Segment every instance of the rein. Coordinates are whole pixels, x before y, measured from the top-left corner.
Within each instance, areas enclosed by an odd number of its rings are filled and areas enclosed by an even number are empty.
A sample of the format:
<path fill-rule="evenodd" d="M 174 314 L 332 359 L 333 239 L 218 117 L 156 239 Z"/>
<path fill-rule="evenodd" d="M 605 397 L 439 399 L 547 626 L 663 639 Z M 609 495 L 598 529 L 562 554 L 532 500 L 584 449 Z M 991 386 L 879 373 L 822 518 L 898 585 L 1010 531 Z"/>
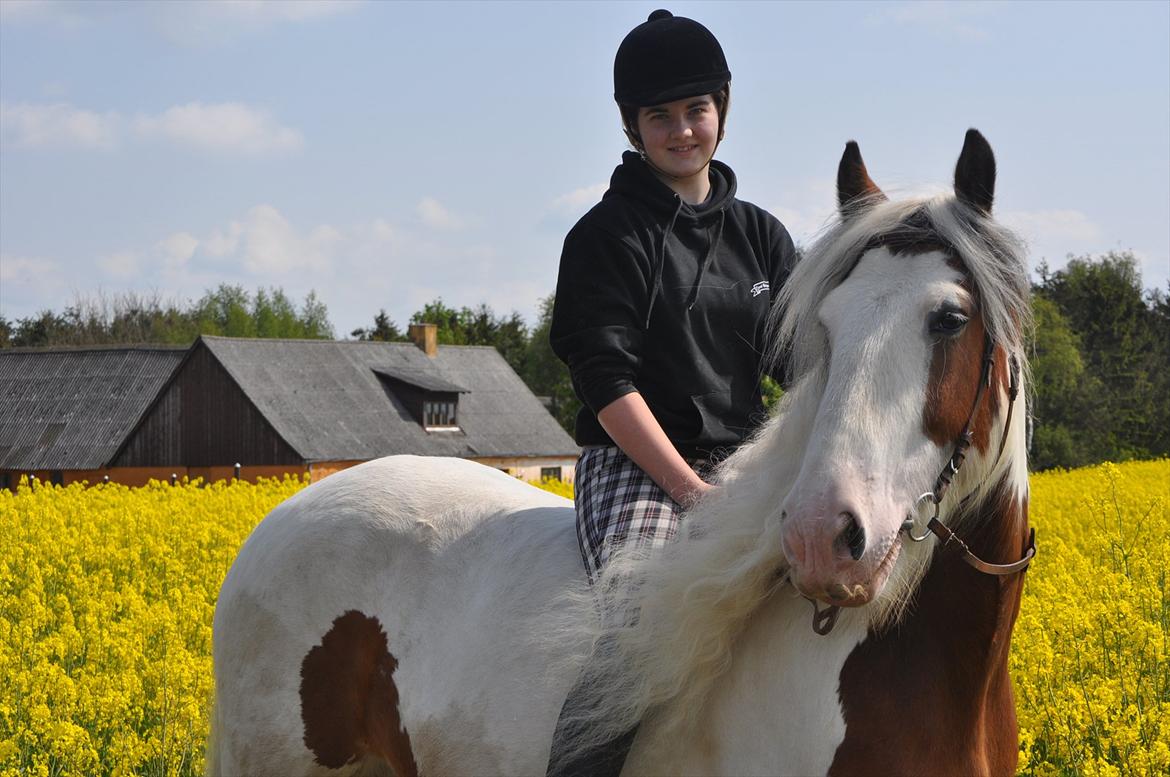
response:
<path fill-rule="evenodd" d="M 941 502 L 966 458 L 966 454 L 973 440 L 973 426 L 975 415 L 991 383 L 994 359 L 994 342 L 989 334 L 985 334 L 980 380 L 970 413 L 963 429 L 956 441 L 950 458 L 936 479 L 933 490 L 921 494 L 914 507 L 929 499 L 934 505 L 934 513 L 921 535 L 914 534 L 914 519 L 908 518 L 900 528 L 913 542 L 922 542 L 933 534 L 946 546 L 953 542 L 961 548 L 963 560 L 976 570 L 989 575 L 1004 576 L 1015 574 L 1027 568 L 1036 554 L 1035 529 L 1030 530 L 1028 546 L 1023 557 L 1017 561 L 1006 564 L 994 564 L 979 558 L 961 538 L 939 520 Z M 1016 400 L 1019 392 L 1019 363 L 1014 353 L 1009 359 L 1008 410 L 997 457 L 1001 457 L 1006 444 Z M 827 635 L 834 627 L 841 608 L 835 604 L 822 609 L 815 600 L 809 599 L 814 608 L 813 631 L 820 635 Z"/>

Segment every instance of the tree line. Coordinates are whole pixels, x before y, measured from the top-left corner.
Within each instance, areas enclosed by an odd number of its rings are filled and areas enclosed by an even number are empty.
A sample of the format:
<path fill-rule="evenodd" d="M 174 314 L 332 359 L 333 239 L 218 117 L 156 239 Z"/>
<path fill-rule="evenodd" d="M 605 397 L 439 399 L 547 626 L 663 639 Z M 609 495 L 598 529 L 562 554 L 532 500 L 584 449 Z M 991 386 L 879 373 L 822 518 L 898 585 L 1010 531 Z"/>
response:
<path fill-rule="evenodd" d="M 187 345 L 201 334 L 240 337 L 329 339 L 334 336 L 326 305 L 311 291 L 298 306 L 280 288 L 260 289 L 251 294 L 239 285 L 222 284 L 193 302 L 164 301 L 160 296 L 128 293 L 113 296 L 101 295 L 79 298 L 59 313 L 47 309 L 34 316 L 11 321 L 0 315 L 0 347 L 47 347 L 145 343 Z"/>
<path fill-rule="evenodd" d="M 1071 257 L 1065 268 L 1054 272 L 1042 264 L 1033 287 L 1034 326 L 1029 342 L 1032 379 L 1029 401 L 1031 463 L 1034 469 L 1079 466 L 1108 459 L 1117 461 L 1170 455 L 1170 301 L 1165 290 L 1144 291 L 1135 257 L 1130 252 L 1113 252 L 1098 256 Z M 241 287 L 224 284 L 186 305 L 133 295 L 81 300 L 59 313 L 48 311 L 12 323 L 0 316 L 0 347 L 150 343 L 189 344 L 199 333 L 241 337 L 334 338 L 325 305 L 312 292 L 296 305 L 277 287 L 249 293 Z M 412 314 L 408 323 L 435 323 L 440 345 L 493 345 L 536 395 L 542 397 L 560 424 L 571 433 L 579 405 L 566 368 L 552 352 L 548 338 L 554 299 L 551 294 L 540 302 L 536 323 L 530 327 L 517 312 L 502 316 L 487 306 L 453 308 L 437 298 Z M 407 341 L 408 335 L 381 309 L 370 326 L 353 330 L 348 336 L 360 340 Z M 775 386 L 766 387 L 772 401 L 779 392 Z"/>

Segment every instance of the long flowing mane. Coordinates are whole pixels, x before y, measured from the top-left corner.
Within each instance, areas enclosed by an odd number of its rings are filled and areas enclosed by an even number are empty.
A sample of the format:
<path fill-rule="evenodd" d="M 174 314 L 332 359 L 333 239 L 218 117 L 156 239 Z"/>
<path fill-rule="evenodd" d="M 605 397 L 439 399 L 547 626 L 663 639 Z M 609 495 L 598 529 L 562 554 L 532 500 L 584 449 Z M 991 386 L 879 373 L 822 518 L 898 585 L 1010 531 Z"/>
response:
<path fill-rule="evenodd" d="M 826 376 L 828 345 L 816 318 L 822 302 L 847 276 L 877 239 L 888 245 L 941 245 L 961 263 L 978 300 L 987 329 L 999 345 L 1019 355 L 1029 318 L 1028 285 L 1021 241 L 1011 232 L 951 195 L 876 204 L 829 226 L 807 251 L 779 296 L 770 326 L 774 344 L 772 358 L 788 360 L 792 381 L 776 415 L 715 471 L 718 488 L 685 516 L 685 531 L 667 548 L 652 554 L 629 546 L 615 553 L 593 591 L 576 592 L 542 630 L 550 640 L 588 645 L 589 696 L 577 712 L 580 734 L 574 746 L 584 749 L 650 719 L 659 734 L 688 729 L 702 710 L 714 681 L 730 667 L 733 645 L 754 613 L 783 586 L 786 562 L 781 543 L 779 509 L 798 473 Z M 900 615 L 928 564 L 932 550 L 905 554 L 889 584 L 890 595 L 864 609 L 873 626 L 889 623 Z M 1013 425 L 1012 443 L 994 468 L 1018 473 L 1024 464 L 1022 412 Z M 964 472 L 968 492 L 976 486 L 970 480 L 990 473 Z M 607 617 L 597 618 L 597 600 L 601 598 Z"/>

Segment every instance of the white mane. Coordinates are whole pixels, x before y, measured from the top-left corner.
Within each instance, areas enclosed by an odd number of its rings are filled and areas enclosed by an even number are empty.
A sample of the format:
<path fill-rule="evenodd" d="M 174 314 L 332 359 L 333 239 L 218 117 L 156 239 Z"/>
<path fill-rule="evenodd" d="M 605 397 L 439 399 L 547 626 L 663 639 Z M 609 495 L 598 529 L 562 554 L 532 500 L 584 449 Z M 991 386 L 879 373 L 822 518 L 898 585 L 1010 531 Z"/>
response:
<path fill-rule="evenodd" d="M 780 507 L 797 476 L 824 385 L 828 347 L 816 317 L 823 298 L 846 278 L 874 237 L 899 230 L 910 216 L 924 210 L 934 234 L 957 251 L 975 287 L 988 332 L 1011 353 L 1022 354 L 1022 333 L 1028 322 L 1028 286 L 1020 242 L 1012 233 L 952 197 L 877 203 L 865 212 L 830 226 L 809 249 L 780 294 L 771 326 L 775 343 L 774 358 L 789 357 L 793 387 L 784 395 L 779 412 L 717 469 L 714 480 L 720 487 L 688 513 L 678 540 L 654 554 L 627 546 L 614 554 L 593 591 L 580 592 L 559 612 L 551 639 L 585 641 L 594 647 L 585 664 L 592 682 L 576 715 L 579 728 L 574 747 L 583 749 L 626 731 L 651 717 L 662 734 L 688 728 L 701 711 L 713 682 L 730 666 L 733 644 L 759 606 L 782 586 L 787 565 L 781 546 Z M 892 594 L 883 605 L 871 606 L 871 622 L 898 615 L 931 558 L 925 549 L 890 580 Z M 1006 469 L 1022 458 L 1023 412 L 1018 412 L 1008 456 L 990 466 Z M 987 473 L 970 468 L 952 491 L 968 492 Z M 602 620 L 592 616 L 599 591 L 606 611 L 626 614 Z"/>

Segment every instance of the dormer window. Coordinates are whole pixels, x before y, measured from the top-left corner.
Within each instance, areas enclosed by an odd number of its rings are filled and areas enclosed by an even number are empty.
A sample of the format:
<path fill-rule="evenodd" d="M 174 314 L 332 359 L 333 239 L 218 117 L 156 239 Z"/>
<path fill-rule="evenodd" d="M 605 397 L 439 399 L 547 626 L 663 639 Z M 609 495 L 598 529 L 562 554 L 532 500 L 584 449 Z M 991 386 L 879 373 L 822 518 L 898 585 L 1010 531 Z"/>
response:
<path fill-rule="evenodd" d="M 427 432 L 461 432 L 458 422 L 459 395 L 469 391 L 439 376 L 430 370 L 421 370 L 408 365 L 395 365 L 391 367 L 373 368 L 375 372 L 389 391 Z"/>
<path fill-rule="evenodd" d="M 454 395 L 452 399 L 446 400 L 436 398 L 423 400 L 423 425 L 429 431 L 438 431 L 459 430 L 456 417 L 457 395 Z"/>

